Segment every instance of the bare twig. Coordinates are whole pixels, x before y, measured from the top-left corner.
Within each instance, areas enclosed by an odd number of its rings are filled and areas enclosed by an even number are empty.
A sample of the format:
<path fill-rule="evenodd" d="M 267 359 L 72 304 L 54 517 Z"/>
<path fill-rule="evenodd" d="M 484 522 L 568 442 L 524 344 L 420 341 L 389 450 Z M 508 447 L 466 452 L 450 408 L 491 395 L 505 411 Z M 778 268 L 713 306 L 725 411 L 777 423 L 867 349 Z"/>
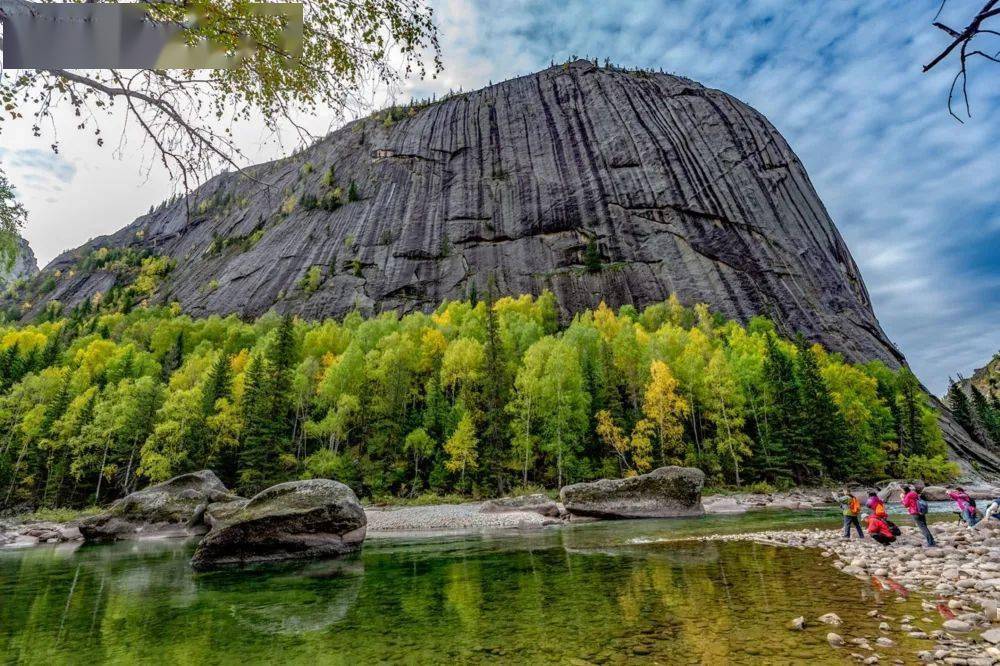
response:
<path fill-rule="evenodd" d="M 957 49 L 959 53 L 959 69 L 953 79 L 949 90 L 948 103 L 948 112 L 960 122 L 965 122 L 954 112 L 952 104 L 959 82 L 961 82 L 961 92 L 965 107 L 966 117 L 971 117 L 971 108 L 968 95 L 968 59 L 975 56 L 994 62 L 1000 63 L 1000 51 L 992 55 L 978 48 L 969 51 L 969 46 L 978 37 L 986 35 L 1000 36 L 1000 32 L 982 26 L 986 21 L 1000 15 L 1000 0 L 988 0 L 963 30 L 956 30 L 936 20 L 940 15 L 947 0 L 942 1 L 932 25 L 948 34 L 952 39 L 948 46 L 923 67 L 923 72 L 927 72 L 944 60 Z"/>

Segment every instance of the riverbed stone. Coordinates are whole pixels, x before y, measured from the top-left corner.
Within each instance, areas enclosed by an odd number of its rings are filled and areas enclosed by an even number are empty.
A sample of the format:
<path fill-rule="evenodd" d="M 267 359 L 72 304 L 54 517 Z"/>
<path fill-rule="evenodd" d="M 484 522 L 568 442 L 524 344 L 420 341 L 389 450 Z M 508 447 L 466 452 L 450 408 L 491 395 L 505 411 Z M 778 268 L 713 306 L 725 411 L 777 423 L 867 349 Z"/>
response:
<path fill-rule="evenodd" d="M 80 531 L 86 541 L 108 541 L 139 538 L 181 536 L 203 533 L 208 530 L 202 518 L 205 510 L 210 503 L 230 501 L 235 498 L 213 472 L 206 470 L 176 476 L 169 480 L 132 493 L 112 504 L 105 513 L 83 519 L 79 525 Z"/>
<path fill-rule="evenodd" d="M 285 482 L 268 488 L 249 500 L 247 504 L 213 529 L 199 544 L 192 560 L 192 565 L 197 571 L 230 565 L 241 565 L 288 560 L 316 559 L 339 556 L 358 550 L 365 538 L 367 521 L 364 511 L 353 491 L 344 484 L 326 479 Z"/>
<path fill-rule="evenodd" d="M 1000 628 L 994 628 L 986 631 L 981 634 L 982 638 L 989 643 L 996 645 L 996 644 L 1000 643 Z"/>
<path fill-rule="evenodd" d="M 942 626 L 948 631 L 960 633 L 966 633 L 971 631 L 972 627 L 968 622 L 957 619 L 949 619 L 944 622 Z"/>
<path fill-rule="evenodd" d="M 925 486 L 921 493 L 924 498 L 928 501 L 945 501 L 950 499 L 947 493 L 947 489 L 941 486 L 932 485 L 928 486 Z"/>
<path fill-rule="evenodd" d="M 845 645 L 845 641 L 842 636 L 838 634 L 833 632 L 829 632 L 826 637 L 829 644 L 834 647 L 842 647 Z"/>
<path fill-rule="evenodd" d="M 669 466 L 659 468 L 649 473 L 622 479 L 605 479 L 566 486 L 561 489 L 560 496 L 569 514 L 607 518 L 662 518 L 700 516 L 705 513 L 701 501 L 701 492 L 705 477 L 701 470 L 688 467 Z"/>
<path fill-rule="evenodd" d="M 842 622 L 841 618 L 835 613 L 830 612 L 822 615 L 817 618 L 822 623 L 834 626 L 839 626 Z"/>
<path fill-rule="evenodd" d="M 486 513 L 533 512 L 548 517 L 559 517 L 560 513 L 557 503 L 542 493 L 500 498 L 485 501 L 479 511 Z"/>

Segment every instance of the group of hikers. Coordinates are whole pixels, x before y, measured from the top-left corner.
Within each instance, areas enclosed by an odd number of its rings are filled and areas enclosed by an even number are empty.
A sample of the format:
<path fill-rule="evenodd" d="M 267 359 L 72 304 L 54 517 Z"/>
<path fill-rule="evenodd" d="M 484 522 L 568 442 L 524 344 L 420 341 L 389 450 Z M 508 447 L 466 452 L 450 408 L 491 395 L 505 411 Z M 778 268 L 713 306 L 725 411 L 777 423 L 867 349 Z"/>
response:
<path fill-rule="evenodd" d="M 868 535 L 883 546 L 887 546 L 894 542 L 901 533 L 899 527 L 889 519 L 884 500 L 874 491 L 869 491 L 864 505 L 870 512 L 864 516 Z M 947 490 L 948 496 L 955 502 L 962 521 L 970 528 L 974 528 L 978 524 L 983 524 L 992 516 L 1000 521 L 1000 498 L 993 501 L 984 515 L 979 512 L 974 501 L 962 487 Z M 928 503 L 918 491 L 905 484 L 901 490 L 900 502 L 907 511 L 922 534 L 929 548 L 937 545 L 927 523 Z M 855 529 L 859 538 L 864 538 L 861 521 L 862 505 L 860 500 L 845 488 L 838 494 L 833 494 L 843 510 L 843 539 L 849 539 L 851 535 L 851 527 Z"/>

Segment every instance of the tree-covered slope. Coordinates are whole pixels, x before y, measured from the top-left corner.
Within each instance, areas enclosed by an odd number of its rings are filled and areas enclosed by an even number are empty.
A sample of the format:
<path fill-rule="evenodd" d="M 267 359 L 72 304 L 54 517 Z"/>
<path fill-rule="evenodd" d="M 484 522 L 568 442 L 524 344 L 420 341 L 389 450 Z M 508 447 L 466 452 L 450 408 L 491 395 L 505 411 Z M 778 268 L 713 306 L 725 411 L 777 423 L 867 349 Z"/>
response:
<path fill-rule="evenodd" d="M 126 313 L 85 305 L 68 317 L 0 329 L 0 508 L 89 504 L 108 501 L 140 485 L 206 466 L 246 494 L 280 480 L 309 476 L 340 478 L 366 497 L 457 491 L 488 495 L 526 485 L 550 486 L 597 477 L 633 474 L 667 463 L 698 465 L 715 483 L 804 483 L 830 479 L 870 480 L 890 476 L 948 477 L 958 470 L 944 459 L 945 448 L 934 412 L 909 370 L 894 371 L 878 361 L 855 366 L 815 345 L 783 339 L 767 319 L 754 318 L 747 327 L 711 313 L 705 305 L 685 308 L 674 298 L 639 311 L 630 306 L 580 311 L 568 325 L 560 325 L 555 297 L 546 291 L 542 296 L 446 302 L 429 314 L 363 316 L 355 311 L 341 320 L 306 321 L 270 314 L 250 323 L 233 316 L 193 319 L 174 307 L 134 309 Z"/>

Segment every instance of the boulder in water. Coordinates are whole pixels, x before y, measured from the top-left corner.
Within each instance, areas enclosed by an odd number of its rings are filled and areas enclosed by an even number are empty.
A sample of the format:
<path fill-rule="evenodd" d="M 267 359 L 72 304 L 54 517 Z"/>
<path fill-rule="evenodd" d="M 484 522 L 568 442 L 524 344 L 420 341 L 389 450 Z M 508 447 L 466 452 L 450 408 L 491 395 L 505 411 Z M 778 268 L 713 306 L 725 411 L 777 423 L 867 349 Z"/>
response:
<path fill-rule="evenodd" d="M 204 533 L 207 529 L 202 520 L 202 516 L 209 503 L 233 501 L 237 497 L 230 493 L 214 473 L 207 469 L 174 477 L 169 480 L 130 494 L 112 504 L 106 512 L 82 520 L 78 528 L 86 541 L 110 541 L 122 539 L 180 536 Z"/>
<path fill-rule="evenodd" d="M 192 566 L 199 571 L 229 565 L 242 565 L 289 560 L 315 559 L 339 556 L 359 549 L 365 537 L 367 520 L 364 512 L 353 491 L 344 484 L 329 479 L 313 479 L 279 484 L 266 489 L 249 500 L 245 506 L 225 516 L 199 544 L 192 560 Z"/>
<path fill-rule="evenodd" d="M 701 500 L 701 492 L 705 477 L 701 470 L 688 467 L 669 466 L 659 468 L 649 473 L 622 479 L 603 479 L 593 482 L 579 483 L 563 487 L 559 493 L 569 514 L 605 518 L 662 518 L 700 516 L 705 513 Z"/>

